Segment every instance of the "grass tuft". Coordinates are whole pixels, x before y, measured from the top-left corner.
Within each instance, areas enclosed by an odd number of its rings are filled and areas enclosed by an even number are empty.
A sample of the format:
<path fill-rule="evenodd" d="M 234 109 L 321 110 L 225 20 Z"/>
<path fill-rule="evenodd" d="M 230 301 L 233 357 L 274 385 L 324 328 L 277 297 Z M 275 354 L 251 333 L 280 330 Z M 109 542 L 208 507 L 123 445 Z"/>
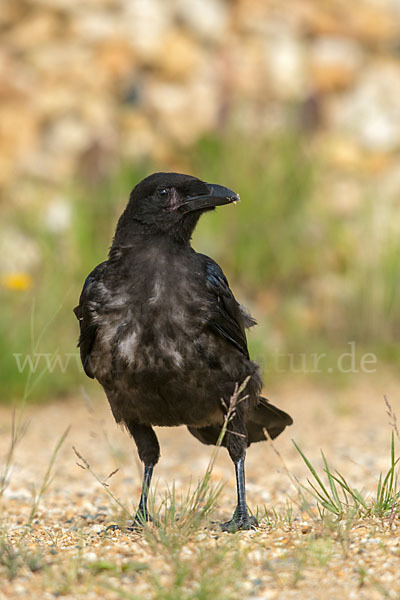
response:
<path fill-rule="evenodd" d="M 340 472 L 330 467 L 323 452 L 321 452 L 327 484 L 323 480 L 311 462 L 297 444 L 293 441 L 294 445 L 310 472 L 312 477 L 307 480 L 308 487 L 300 483 L 301 492 L 312 496 L 316 502 L 322 520 L 326 510 L 338 519 L 347 518 L 351 515 L 360 518 L 375 516 L 383 519 L 388 518 L 393 520 L 395 513 L 399 511 L 400 491 L 396 470 L 400 457 L 396 459 L 395 454 L 394 432 L 391 434 L 390 467 L 385 474 L 380 473 L 375 494 L 367 495 L 351 485 Z"/>

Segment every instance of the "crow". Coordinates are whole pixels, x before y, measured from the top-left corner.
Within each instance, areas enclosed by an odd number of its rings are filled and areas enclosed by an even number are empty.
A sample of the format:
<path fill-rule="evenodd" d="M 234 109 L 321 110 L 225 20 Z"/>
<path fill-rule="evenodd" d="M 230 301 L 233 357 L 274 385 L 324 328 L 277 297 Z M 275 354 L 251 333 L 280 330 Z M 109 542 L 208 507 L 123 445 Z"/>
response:
<path fill-rule="evenodd" d="M 159 461 L 160 449 L 153 426 L 187 426 L 190 433 L 205 444 L 217 444 L 233 394 L 240 384 L 247 382 L 233 410 L 222 441 L 235 465 L 237 488 L 237 505 L 231 520 L 221 526 L 226 531 L 255 528 L 256 519 L 249 514 L 246 502 L 244 462 L 247 447 L 252 443 L 266 439 L 265 429 L 273 439 L 292 423 L 292 418 L 260 395 L 262 384 L 258 366 L 250 360 L 245 330 L 256 322 L 236 300 L 220 267 L 210 258 L 193 250 L 190 243 L 192 233 L 202 213 L 239 200 L 239 196 L 224 186 L 206 183 L 193 176 L 175 173 L 153 173 L 136 185 L 118 222 L 107 260 L 98 265 L 87 277 L 75 313 L 80 325 L 79 349 L 84 369 L 89 377 L 97 380 L 103 387 L 116 422 L 124 425 L 135 441 L 140 459 L 145 464 L 142 491 L 133 527 L 138 527 L 151 519 L 147 507 L 147 498 L 154 465 Z"/>

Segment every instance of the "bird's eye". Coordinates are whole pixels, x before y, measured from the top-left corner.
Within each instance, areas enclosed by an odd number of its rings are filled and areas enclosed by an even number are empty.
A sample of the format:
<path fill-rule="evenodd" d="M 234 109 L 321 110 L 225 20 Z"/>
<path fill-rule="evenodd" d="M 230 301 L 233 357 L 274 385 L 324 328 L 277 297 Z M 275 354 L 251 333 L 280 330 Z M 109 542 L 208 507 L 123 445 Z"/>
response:
<path fill-rule="evenodd" d="M 169 190 L 166 188 L 162 188 L 158 190 L 157 189 L 157 194 L 160 199 L 167 199 L 169 196 Z"/>

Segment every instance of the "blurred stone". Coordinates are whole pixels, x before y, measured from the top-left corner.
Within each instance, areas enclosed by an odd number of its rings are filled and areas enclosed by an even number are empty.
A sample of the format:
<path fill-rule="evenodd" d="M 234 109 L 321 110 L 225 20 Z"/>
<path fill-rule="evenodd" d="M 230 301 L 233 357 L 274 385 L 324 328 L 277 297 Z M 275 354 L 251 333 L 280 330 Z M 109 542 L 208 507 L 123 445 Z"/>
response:
<path fill-rule="evenodd" d="M 38 122 L 31 110 L 28 102 L 21 100 L 22 101 L 2 103 L 1 110 L 0 139 L 0 185 L 4 185 L 19 173 L 19 168 L 23 160 L 31 153 L 35 151 L 38 140 Z"/>
<path fill-rule="evenodd" d="M 20 50 L 28 50 L 40 44 L 48 44 L 51 39 L 54 38 L 58 28 L 58 20 L 54 14 L 49 12 L 37 12 L 36 14 L 30 15 L 23 19 L 21 19 L 8 35 L 6 39 L 12 46 L 16 47 Z"/>
<path fill-rule="evenodd" d="M 173 80 L 181 80 L 193 76 L 201 62 L 202 55 L 199 48 L 189 35 L 177 30 L 173 30 L 166 35 L 163 41 L 163 47 L 156 61 L 157 69 L 163 77 Z"/>
<path fill-rule="evenodd" d="M 169 83 L 153 82 L 148 90 L 147 101 L 149 108 L 157 117 L 163 130 L 176 142 L 183 145 L 190 145 L 201 133 L 214 127 L 217 121 L 218 111 L 218 99 L 215 94 L 215 88 L 196 79 L 190 85 L 180 85 Z M 196 115 L 195 120 L 192 115 Z"/>
<path fill-rule="evenodd" d="M 347 33 L 348 18 L 344 18 L 342 7 L 337 8 L 334 2 L 330 5 L 326 3 L 306 2 L 297 3 L 297 14 L 301 24 L 301 29 L 306 33 L 313 36 L 340 35 Z M 345 12 L 349 13 L 348 8 Z"/>
<path fill-rule="evenodd" d="M 267 74 L 266 61 L 267 61 L 266 54 L 265 43 L 257 38 L 251 38 L 243 45 L 240 38 L 235 38 L 231 51 L 232 55 L 232 65 L 231 82 L 237 94 L 245 98 L 253 98 L 262 97 L 266 92 L 269 86 Z"/>
<path fill-rule="evenodd" d="M 172 21 L 173 15 L 168 4 L 163 0 L 131 0 L 122 4 L 121 18 L 124 23 L 124 37 L 129 40 L 132 46 L 141 60 L 148 61 L 152 61 L 159 53 L 162 49 L 162 41 L 167 33 Z"/>
<path fill-rule="evenodd" d="M 133 160 L 138 159 L 152 155 L 157 141 L 157 136 L 153 126 L 149 119 L 142 113 L 134 109 L 120 111 L 118 123 L 121 134 L 121 139 L 124 150 L 123 154 Z M 161 144 L 164 142 L 161 139 Z"/>
<path fill-rule="evenodd" d="M 279 14 L 279 10 L 273 9 L 271 5 L 267 2 L 260 2 L 260 0 L 236 0 L 232 13 L 232 20 L 237 31 L 247 36 L 257 34 L 264 35 L 271 31 L 271 21 L 277 22 L 276 15 Z"/>
<path fill-rule="evenodd" d="M 191 3 L 184 0 L 175 0 L 177 14 L 193 33 L 201 37 L 209 40 L 222 41 L 222 37 L 228 26 L 229 20 L 229 15 L 228 6 L 225 0 L 191 0 Z"/>
<path fill-rule="evenodd" d="M 71 111 L 74 111 L 80 103 L 80 99 L 76 95 L 69 87 L 58 85 L 50 78 L 43 78 L 41 85 L 41 93 L 36 96 L 33 100 L 33 108 L 36 112 L 39 118 L 46 121 L 57 118 Z"/>
<path fill-rule="evenodd" d="M 69 0 L 40 0 L 40 4 L 45 8 L 52 10 L 56 9 L 66 11 L 64 12 L 70 13 L 68 12 L 73 12 L 74 7 L 74 3 Z"/>
<path fill-rule="evenodd" d="M 76 15 L 73 24 L 71 33 L 79 39 L 85 39 L 86 43 L 98 43 L 110 39 L 117 38 L 123 34 L 124 24 L 118 12 L 107 10 L 105 6 L 101 11 L 102 6 L 94 8 L 84 4 L 81 7 L 81 13 Z"/>
<path fill-rule="evenodd" d="M 71 178 L 71 174 L 75 172 L 76 168 L 76 156 L 61 151 L 52 153 L 45 144 L 44 138 L 39 152 L 29 154 L 21 164 L 21 170 L 24 176 L 32 177 L 40 181 L 44 184 L 53 183 L 59 185 L 60 181 Z"/>
<path fill-rule="evenodd" d="M 62 85 L 66 72 L 73 72 L 80 68 L 84 68 L 86 80 L 90 82 L 90 80 L 94 75 L 91 70 L 92 52 L 83 44 L 73 44 L 72 40 L 68 40 L 54 42 L 51 39 L 47 45 L 38 46 L 31 50 L 27 59 L 29 63 L 41 77 L 46 76 L 54 76 L 54 84 Z"/>
<path fill-rule="evenodd" d="M 371 44 L 376 44 L 393 40 L 397 40 L 400 33 L 400 20 L 394 14 L 383 5 L 388 3 L 372 2 L 363 2 L 362 10 L 356 10 L 349 12 L 349 26 L 353 35 L 364 42 Z"/>
<path fill-rule="evenodd" d="M 17 229 L 10 227 L 1 231 L 0 240 L 0 273 L 31 273 L 37 267 L 41 260 L 41 256 L 39 248 L 35 241 L 30 238 Z"/>
<path fill-rule="evenodd" d="M 348 87 L 354 80 L 362 64 L 363 58 L 363 53 L 361 47 L 354 41 L 349 39 L 337 37 L 321 37 L 312 44 L 310 51 L 310 72 L 312 84 L 314 88 L 322 92 L 339 90 Z"/>
<path fill-rule="evenodd" d="M 53 233 L 61 233 L 68 229 L 71 223 L 71 206 L 67 199 L 62 197 L 54 197 L 47 206 L 44 215 L 43 222 L 47 229 Z"/>
<path fill-rule="evenodd" d="M 305 54 L 304 47 L 300 39 L 295 36 L 293 32 L 283 29 L 284 30 L 275 29 L 274 33 L 268 40 L 266 49 L 267 57 L 267 65 L 269 82 L 277 96 L 283 99 L 288 98 L 298 98 L 304 95 L 306 82 L 305 61 Z"/>
<path fill-rule="evenodd" d="M 389 168 L 393 165 L 394 159 L 393 155 L 388 153 L 385 151 L 369 151 L 365 156 L 364 167 L 366 168 L 364 169 L 368 174 L 377 175 L 383 173 Z"/>
<path fill-rule="evenodd" d="M 27 11 L 25 7 L 25 11 L 21 5 L 13 0 L 2 0 L 1 8 L 0 13 L 0 25 L 5 28 L 18 22 L 21 18 Z"/>
<path fill-rule="evenodd" d="M 96 47 L 95 53 L 97 68 L 103 72 L 105 81 L 109 83 L 127 79 L 132 77 L 135 73 L 137 69 L 137 62 L 131 45 L 128 40 L 120 39 L 113 36 Z"/>
<path fill-rule="evenodd" d="M 76 153 L 83 152 L 87 145 L 87 141 L 90 135 L 90 131 L 85 123 L 72 115 L 63 117 L 53 122 L 48 128 L 44 140 L 45 146 L 48 151 L 54 154 L 66 152 L 67 153 Z"/>
<path fill-rule="evenodd" d="M 331 116 L 333 125 L 345 131 L 356 139 L 364 148 L 375 151 L 388 152 L 395 150 L 399 146 L 400 140 L 400 64 L 384 61 L 379 61 L 372 65 L 364 72 L 356 86 L 344 96 L 334 102 Z"/>
<path fill-rule="evenodd" d="M 362 162 L 362 154 L 359 147 L 351 138 L 339 137 L 331 137 L 324 140 L 324 156 L 327 161 L 337 167 L 343 168 L 347 170 L 357 170 L 360 166 Z"/>

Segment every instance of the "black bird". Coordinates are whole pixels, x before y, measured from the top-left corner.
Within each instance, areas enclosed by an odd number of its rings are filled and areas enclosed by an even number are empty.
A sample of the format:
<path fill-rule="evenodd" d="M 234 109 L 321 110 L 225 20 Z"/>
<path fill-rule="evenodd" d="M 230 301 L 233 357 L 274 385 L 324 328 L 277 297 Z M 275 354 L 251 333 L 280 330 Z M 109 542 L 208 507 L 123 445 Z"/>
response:
<path fill-rule="evenodd" d="M 236 300 L 220 267 L 210 258 L 193 250 L 190 243 L 191 235 L 202 213 L 239 200 L 239 196 L 226 187 L 206 183 L 192 176 L 174 173 L 156 173 L 142 180 L 133 190 L 127 206 L 119 220 L 108 258 L 91 272 L 85 281 L 78 305 L 74 310 L 80 324 L 79 344 L 82 362 L 87 375 L 98 380 L 104 389 L 117 423 L 124 424 L 134 439 L 144 468 L 143 488 L 134 525 L 139 525 L 150 518 L 147 511 L 147 495 L 154 467 L 160 456 L 159 444 L 152 426 L 186 426 L 195 437 L 205 444 L 216 444 L 236 385 L 248 381 L 227 428 L 223 441 L 235 465 L 237 484 L 237 505 L 232 520 L 222 526 L 226 530 L 248 529 L 257 525 L 254 517 L 250 516 L 246 505 L 244 466 L 246 446 L 265 439 L 264 427 L 273 439 L 292 423 L 291 417 L 259 395 L 262 384 L 257 365 L 249 359 L 245 330 L 256 323 Z"/>

